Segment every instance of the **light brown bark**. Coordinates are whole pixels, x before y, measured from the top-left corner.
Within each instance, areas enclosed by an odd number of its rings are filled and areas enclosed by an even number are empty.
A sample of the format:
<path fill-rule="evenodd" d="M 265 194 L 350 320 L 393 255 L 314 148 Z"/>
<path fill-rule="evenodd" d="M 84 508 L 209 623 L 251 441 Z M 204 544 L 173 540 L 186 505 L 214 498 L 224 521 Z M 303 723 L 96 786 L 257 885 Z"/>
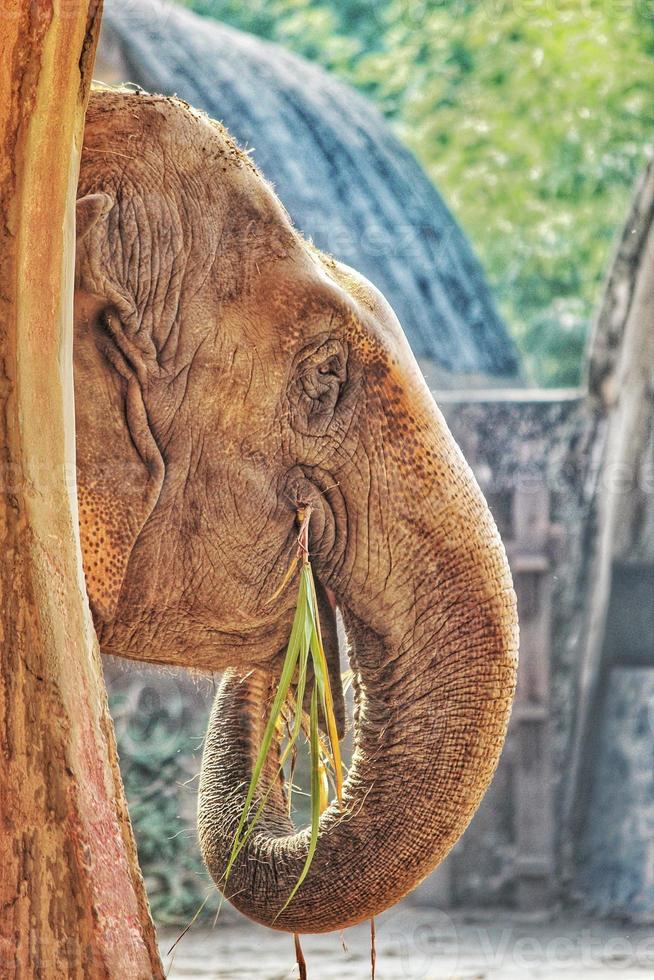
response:
<path fill-rule="evenodd" d="M 0 13 L 0 458 L 3 494 L 0 506 L 0 750 L 0 978 L 139 978 L 162 977 L 122 788 L 98 652 L 86 600 L 77 528 L 72 371 L 72 289 L 74 250 L 74 206 L 84 114 L 100 20 L 101 3 L 5 0 Z"/>

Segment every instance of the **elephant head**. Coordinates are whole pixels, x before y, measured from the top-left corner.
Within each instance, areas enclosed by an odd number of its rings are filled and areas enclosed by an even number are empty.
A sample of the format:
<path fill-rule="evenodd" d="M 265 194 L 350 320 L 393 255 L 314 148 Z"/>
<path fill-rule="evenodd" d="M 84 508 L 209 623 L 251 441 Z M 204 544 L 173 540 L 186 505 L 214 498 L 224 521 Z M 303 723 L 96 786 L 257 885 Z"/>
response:
<path fill-rule="evenodd" d="M 296 232 L 273 192 L 222 127 L 175 99 L 100 90 L 90 97 L 79 186 L 74 353 L 80 523 L 87 586 L 101 647 L 107 653 L 225 673 L 209 724 L 200 783 L 199 834 L 206 865 L 221 884 L 294 610 L 296 586 L 289 582 L 272 604 L 297 547 L 297 509 L 311 505 L 310 548 L 334 660 L 334 606 L 343 614 L 355 679 L 354 750 L 341 809 L 332 803 L 323 814 L 312 868 L 293 901 L 278 915 L 303 868 L 309 834 L 291 825 L 273 758 L 266 777 L 273 782 L 264 813 L 232 869 L 228 891 L 234 904 L 258 922 L 301 933 L 342 928 L 379 912 L 411 890 L 435 867 L 467 826 L 493 774 L 504 737 L 515 682 L 517 635 L 515 600 L 504 550 L 483 496 L 430 395 L 393 312 L 377 290 L 351 270 L 320 254 Z"/>

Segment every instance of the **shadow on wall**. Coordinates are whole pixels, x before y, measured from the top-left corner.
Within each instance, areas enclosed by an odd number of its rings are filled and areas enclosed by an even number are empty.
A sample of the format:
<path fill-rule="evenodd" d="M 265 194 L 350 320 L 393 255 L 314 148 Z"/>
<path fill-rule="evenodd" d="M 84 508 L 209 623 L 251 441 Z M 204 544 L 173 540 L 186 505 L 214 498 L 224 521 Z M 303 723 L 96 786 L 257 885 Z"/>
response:
<path fill-rule="evenodd" d="M 581 842 L 580 865 L 580 883 L 598 913 L 651 921 L 654 904 L 654 669 L 654 563 L 632 565 L 615 563 L 604 650 L 607 668 L 600 696 L 595 729 L 592 735 L 594 764 L 587 774 L 588 789 L 587 813 Z"/>

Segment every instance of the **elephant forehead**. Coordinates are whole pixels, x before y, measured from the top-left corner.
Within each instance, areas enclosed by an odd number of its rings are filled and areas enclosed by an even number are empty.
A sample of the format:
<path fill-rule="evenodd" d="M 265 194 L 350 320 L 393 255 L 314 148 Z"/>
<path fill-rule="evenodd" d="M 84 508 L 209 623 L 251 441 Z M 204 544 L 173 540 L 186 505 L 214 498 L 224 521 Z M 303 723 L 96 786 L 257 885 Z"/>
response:
<path fill-rule="evenodd" d="M 257 282 L 273 264 L 302 248 L 285 212 L 272 190 L 222 127 L 175 99 L 110 91 L 94 91 L 87 116 L 78 196 L 102 191 L 111 197 L 115 205 L 78 248 L 78 285 L 115 303 L 128 331 L 170 358 L 180 339 L 179 330 L 198 326 L 185 320 L 191 306 L 202 307 L 208 328 L 215 327 L 220 311 L 217 306 L 253 291 Z"/>
<path fill-rule="evenodd" d="M 177 99 L 119 91 L 92 92 L 86 119 L 80 178 L 80 193 L 97 191 L 99 183 L 113 189 L 116 198 L 129 199 L 135 192 L 155 211 L 159 195 L 165 210 L 166 202 L 174 201 L 183 221 L 186 216 L 190 238 L 223 237 L 225 227 L 231 227 L 231 241 L 235 241 L 235 227 L 244 241 L 250 238 L 262 222 L 274 225 L 274 220 L 290 229 L 288 218 L 271 188 L 255 168 L 248 155 L 238 147 L 223 126 Z"/>
<path fill-rule="evenodd" d="M 116 160 L 121 150 L 130 149 L 131 153 L 122 156 L 122 167 L 126 172 L 146 159 L 155 179 L 170 175 L 168 170 L 177 168 L 180 173 L 192 172 L 199 166 L 203 166 L 205 174 L 217 163 L 226 172 L 236 169 L 256 174 L 256 169 L 249 157 L 236 143 L 223 126 L 178 99 L 144 93 L 137 94 L 120 88 L 107 89 L 101 88 L 91 92 L 85 123 L 84 148 L 102 143 L 108 147 L 114 147 Z"/>

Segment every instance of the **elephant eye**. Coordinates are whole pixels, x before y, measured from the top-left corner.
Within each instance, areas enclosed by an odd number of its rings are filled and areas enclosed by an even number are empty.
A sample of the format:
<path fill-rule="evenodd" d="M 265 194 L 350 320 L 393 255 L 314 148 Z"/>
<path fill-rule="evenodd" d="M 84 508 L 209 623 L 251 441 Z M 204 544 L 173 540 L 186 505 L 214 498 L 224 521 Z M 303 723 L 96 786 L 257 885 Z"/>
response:
<path fill-rule="evenodd" d="M 335 402 L 334 395 L 337 396 L 341 385 L 346 379 L 346 360 L 345 351 L 341 345 L 334 341 L 328 341 L 310 355 L 301 365 L 299 377 L 304 393 L 310 398 L 326 403 Z"/>
<path fill-rule="evenodd" d="M 318 434 L 318 430 L 322 431 L 332 417 L 338 401 L 340 393 L 347 376 L 347 351 L 342 343 L 331 338 L 321 342 L 308 351 L 304 351 L 297 366 L 295 388 L 300 409 L 307 425 Z"/>

